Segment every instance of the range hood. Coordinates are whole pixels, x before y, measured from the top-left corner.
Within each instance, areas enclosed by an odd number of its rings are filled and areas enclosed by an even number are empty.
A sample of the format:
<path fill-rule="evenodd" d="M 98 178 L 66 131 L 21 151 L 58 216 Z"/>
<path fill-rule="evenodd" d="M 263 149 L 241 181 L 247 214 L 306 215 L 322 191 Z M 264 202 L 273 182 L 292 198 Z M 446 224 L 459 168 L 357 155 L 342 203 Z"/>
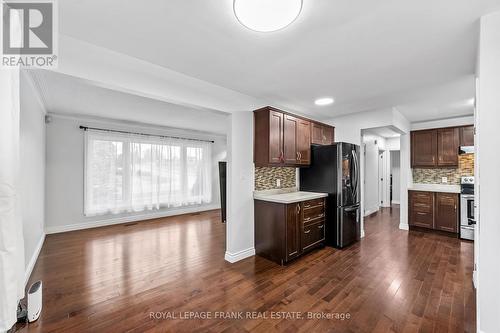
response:
<path fill-rule="evenodd" d="M 459 152 L 460 156 L 462 154 L 467 154 L 474 153 L 474 146 L 460 146 L 459 148 Z"/>

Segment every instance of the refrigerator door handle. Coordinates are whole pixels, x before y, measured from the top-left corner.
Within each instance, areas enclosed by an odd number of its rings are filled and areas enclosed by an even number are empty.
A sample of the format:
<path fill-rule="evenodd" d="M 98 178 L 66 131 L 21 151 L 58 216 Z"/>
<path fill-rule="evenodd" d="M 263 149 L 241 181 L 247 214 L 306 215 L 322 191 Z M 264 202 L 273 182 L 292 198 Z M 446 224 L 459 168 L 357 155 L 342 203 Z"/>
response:
<path fill-rule="evenodd" d="M 353 189 L 354 195 L 354 199 L 358 198 L 357 197 L 358 185 L 359 178 L 358 180 L 358 166 L 357 155 L 355 150 L 352 150 L 352 154 L 354 162 L 354 173 L 353 177 L 355 181 Z"/>
<path fill-rule="evenodd" d="M 345 208 L 344 209 L 345 212 L 349 212 L 358 210 L 360 206 L 359 203 L 358 205 L 352 206 Z"/>

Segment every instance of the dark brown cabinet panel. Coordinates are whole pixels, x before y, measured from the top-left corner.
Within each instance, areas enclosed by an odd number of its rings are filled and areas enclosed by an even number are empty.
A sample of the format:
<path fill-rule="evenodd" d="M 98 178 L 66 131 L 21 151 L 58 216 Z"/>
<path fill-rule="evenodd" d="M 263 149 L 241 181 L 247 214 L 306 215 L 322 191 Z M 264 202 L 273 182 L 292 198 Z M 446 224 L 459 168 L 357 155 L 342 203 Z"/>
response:
<path fill-rule="evenodd" d="M 301 205 L 299 202 L 294 204 L 288 204 L 286 210 L 287 210 L 286 225 L 286 260 L 288 261 L 296 257 L 301 253 L 300 238 L 300 234 L 301 214 L 300 216 Z"/>
<path fill-rule="evenodd" d="M 297 132 L 297 150 L 299 157 L 298 163 L 301 165 L 309 165 L 311 162 L 311 139 L 310 122 L 305 120 L 299 119 L 298 123 Z"/>
<path fill-rule="evenodd" d="M 426 130 L 424 131 L 417 131 L 411 132 L 411 161 L 412 167 L 433 167 L 437 165 L 436 157 L 437 153 L 437 132 L 434 130 Z"/>
<path fill-rule="evenodd" d="M 438 230 L 456 233 L 458 232 L 458 222 L 459 218 L 458 211 L 458 194 L 450 193 L 436 193 L 435 208 L 435 219 L 434 228 Z"/>
<path fill-rule="evenodd" d="M 299 156 L 297 146 L 297 136 L 299 119 L 295 117 L 288 115 L 284 115 L 283 145 L 284 159 L 285 164 L 298 164 L 299 160 Z"/>
<path fill-rule="evenodd" d="M 460 146 L 473 146 L 474 144 L 474 128 L 475 127 L 471 126 L 460 127 Z"/>
<path fill-rule="evenodd" d="M 311 144 L 326 145 L 330 145 L 334 143 L 334 127 L 314 122 L 312 122 L 311 125 Z"/>
<path fill-rule="evenodd" d="M 282 265 L 287 262 L 301 255 L 310 250 L 323 245 L 325 238 L 325 200 L 323 198 L 290 204 L 285 204 L 256 200 L 254 202 L 255 230 L 255 248 L 257 254 Z"/>
<path fill-rule="evenodd" d="M 283 130 L 282 132 L 283 124 L 283 114 L 279 112 L 271 111 L 269 114 L 269 163 L 281 163 L 283 158 Z"/>
<path fill-rule="evenodd" d="M 458 149 L 460 144 L 459 141 L 459 128 L 444 128 L 437 130 L 437 144 L 438 142 L 437 151 L 438 160 L 437 165 L 440 166 L 458 166 Z"/>
<path fill-rule="evenodd" d="M 414 191 L 409 191 L 409 225 L 414 226 L 423 227 L 431 229 L 433 228 L 434 220 L 434 193 L 430 192 Z"/>
<path fill-rule="evenodd" d="M 452 193 L 413 191 L 408 191 L 409 209 L 409 225 L 412 226 L 448 232 L 457 234 L 458 230 L 459 210 L 458 211 L 459 198 L 458 194 Z"/>
<path fill-rule="evenodd" d="M 322 144 L 332 144 L 334 139 L 334 127 L 311 121 L 302 117 L 293 115 L 270 107 L 266 107 L 254 111 L 254 162 L 256 166 L 302 166 L 311 164 L 311 144 L 313 137 Z"/>

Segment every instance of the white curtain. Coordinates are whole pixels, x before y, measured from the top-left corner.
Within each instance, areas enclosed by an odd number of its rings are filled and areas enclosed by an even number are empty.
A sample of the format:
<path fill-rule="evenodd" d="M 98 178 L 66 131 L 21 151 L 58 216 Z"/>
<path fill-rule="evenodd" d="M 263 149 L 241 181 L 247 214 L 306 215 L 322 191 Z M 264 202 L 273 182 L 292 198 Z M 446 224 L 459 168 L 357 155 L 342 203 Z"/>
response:
<path fill-rule="evenodd" d="M 0 73 L 0 333 L 9 329 L 15 324 L 17 318 L 16 314 L 18 301 L 24 297 L 24 284 L 25 280 L 24 263 L 24 244 L 22 222 L 19 206 L 18 172 L 19 168 L 19 129 L 20 125 L 19 84 L 19 69 L 2 69 Z"/>
<path fill-rule="evenodd" d="M 119 134 L 112 132 L 86 130 L 85 204 L 85 215 L 95 215 L 100 214 L 128 212 L 206 204 L 211 202 L 211 161 L 211 143 L 207 142 L 173 138 Z"/>

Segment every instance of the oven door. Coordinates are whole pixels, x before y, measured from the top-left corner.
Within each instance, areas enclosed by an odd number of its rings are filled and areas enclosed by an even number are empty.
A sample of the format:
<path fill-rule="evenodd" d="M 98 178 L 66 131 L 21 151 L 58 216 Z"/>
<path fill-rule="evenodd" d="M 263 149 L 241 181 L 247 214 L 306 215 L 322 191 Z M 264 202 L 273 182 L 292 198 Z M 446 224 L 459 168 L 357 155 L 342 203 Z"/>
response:
<path fill-rule="evenodd" d="M 466 226 L 473 227 L 476 222 L 475 223 L 474 208 L 474 195 L 463 195 L 465 194 L 461 195 L 461 226 Z"/>

